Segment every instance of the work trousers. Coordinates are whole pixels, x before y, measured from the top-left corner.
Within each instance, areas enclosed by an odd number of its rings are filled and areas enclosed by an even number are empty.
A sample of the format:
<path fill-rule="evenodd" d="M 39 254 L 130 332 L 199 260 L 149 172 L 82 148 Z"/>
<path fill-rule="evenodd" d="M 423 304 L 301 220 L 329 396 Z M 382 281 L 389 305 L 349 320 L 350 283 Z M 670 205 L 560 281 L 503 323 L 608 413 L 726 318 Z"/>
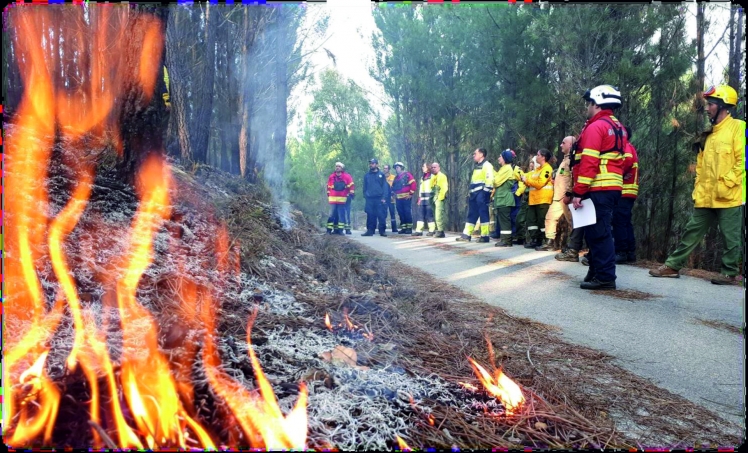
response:
<path fill-rule="evenodd" d="M 612 224 L 615 250 L 616 254 L 627 253 L 635 253 L 635 240 L 632 222 L 632 211 L 634 203 L 636 199 L 632 198 L 621 197 L 618 202 L 614 211 Z"/>
<path fill-rule="evenodd" d="M 352 198 L 349 196 L 346 201 L 345 208 L 345 216 L 344 227 L 347 231 L 351 229 L 351 210 Z"/>
<path fill-rule="evenodd" d="M 560 200 L 554 200 L 551 204 L 547 212 L 545 219 L 545 237 L 548 239 L 555 239 L 558 223 L 562 215 L 565 217 L 569 225 L 572 225 L 572 220 L 571 213 L 567 205 Z"/>
<path fill-rule="evenodd" d="M 367 215 L 366 225 L 367 231 L 373 233 L 376 229 L 379 223 L 379 233 L 385 233 L 386 211 L 386 204 L 382 202 L 381 198 L 366 198 L 365 211 Z"/>
<path fill-rule="evenodd" d="M 521 207 L 521 198 L 516 196 L 515 197 L 515 206 L 511 208 L 510 218 L 511 222 L 512 237 L 517 239 L 517 217 Z"/>
<path fill-rule="evenodd" d="M 446 208 L 446 199 L 441 201 L 437 200 L 435 201 L 434 210 L 434 217 L 436 225 L 436 231 L 443 232 L 445 228 L 446 212 L 445 214 Z"/>
<path fill-rule="evenodd" d="M 396 226 L 397 222 L 396 221 L 396 210 L 395 203 L 393 202 L 388 202 L 387 204 L 386 213 L 389 212 L 390 220 L 392 227 L 393 233 L 397 229 Z"/>
<path fill-rule="evenodd" d="M 621 191 L 598 191 L 590 193 L 589 199 L 594 205 L 596 213 L 596 223 L 584 227 L 584 235 L 589 247 L 589 253 L 587 257 L 589 262 L 589 272 L 593 277 L 602 282 L 608 282 L 616 280 L 615 267 L 615 251 L 611 229 L 611 225 L 614 209 L 621 195 Z M 588 200 L 582 200 L 583 205 Z"/>
<path fill-rule="evenodd" d="M 489 207 L 488 202 L 489 194 L 485 191 L 480 191 L 470 197 L 468 209 L 467 220 L 463 234 L 470 236 L 474 230 L 476 222 L 480 219 L 481 236 L 489 236 Z"/>
<path fill-rule="evenodd" d="M 568 248 L 574 250 L 578 252 L 583 248 L 584 234 L 584 227 L 578 228 L 573 229 L 569 237 L 568 244 Z"/>
<path fill-rule="evenodd" d="M 510 243 L 512 240 L 511 217 L 511 213 L 514 208 L 510 206 L 502 206 L 500 207 L 496 207 L 495 210 L 497 222 L 496 223 L 496 228 L 498 229 L 501 241 L 505 243 Z"/>
<path fill-rule="evenodd" d="M 514 237 L 516 240 L 520 239 L 525 240 L 527 233 L 526 224 L 526 220 L 528 205 L 527 200 L 523 198 L 516 219 L 516 233 Z"/>
<path fill-rule="evenodd" d="M 527 209 L 526 222 L 528 232 L 532 239 L 537 242 L 542 242 L 545 235 L 545 219 L 549 210 L 550 204 L 543 203 L 543 204 L 530 205 Z"/>
<path fill-rule="evenodd" d="M 420 212 L 420 219 L 417 223 L 417 227 L 415 231 L 419 232 L 423 232 L 424 225 L 428 226 L 429 231 L 433 231 L 434 223 L 434 212 L 432 204 L 429 201 L 425 204 L 419 204 L 418 208 Z"/>
<path fill-rule="evenodd" d="M 686 226 L 680 242 L 675 251 L 670 255 L 665 264 L 672 269 L 679 270 L 685 266 L 688 257 L 703 238 L 710 226 L 718 225 L 724 244 L 722 259 L 721 273 L 728 276 L 734 276 L 738 274 L 741 255 L 741 246 L 743 242 L 743 207 L 737 207 L 716 209 L 710 208 L 695 208 L 693 213 Z"/>
<path fill-rule="evenodd" d="M 328 218 L 327 227 L 328 232 L 331 232 L 333 230 L 340 230 L 344 228 L 345 218 L 345 204 L 330 204 L 330 214 Z"/>
<path fill-rule="evenodd" d="M 412 212 L 412 203 L 411 199 L 396 199 L 396 203 L 397 211 L 399 216 L 402 229 L 412 229 L 413 225 Z"/>

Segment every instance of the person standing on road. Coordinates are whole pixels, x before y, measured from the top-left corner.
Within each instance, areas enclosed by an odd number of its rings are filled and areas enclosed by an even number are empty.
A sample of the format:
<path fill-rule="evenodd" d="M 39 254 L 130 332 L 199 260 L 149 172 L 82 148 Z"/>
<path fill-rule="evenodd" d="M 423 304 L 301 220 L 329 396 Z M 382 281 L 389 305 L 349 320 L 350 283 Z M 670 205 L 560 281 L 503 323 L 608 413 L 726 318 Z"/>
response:
<path fill-rule="evenodd" d="M 397 173 L 392 184 L 392 188 L 396 201 L 396 206 L 401 224 L 401 229 L 397 234 L 412 234 L 412 199 L 413 195 L 417 189 L 416 182 L 413 176 L 410 172 L 405 171 L 403 162 L 396 162 L 393 167 Z"/>
<path fill-rule="evenodd" d="M 621 195 L 623 180 L 623 162 L 627 141 L 626 132 L 623 125 L 613 116 L 613 110 L 622 106 L 621 93 L 615 88 L 609 85 L 600 85 L 586 92 L 583 97 L 586 103 L 588 120 L 580 133 L 578 146 L 582 151 L 578 167 L 573 170 L 573 197 L 572 202 L 574 209 L 583 209 L 587 198 L 594 204 L 596 219 L 596 223 L 584 227 L 584 235 L 590 249 L 588 274 L 580 286 L 583 289 L 616 289 L 615 252 L 611 230 L 611 224 L 613 211 Z"/>
<path fill-rule="evenodd" d="M 737 92 L 731 86 L 723 85 L 709 88 L 703 95 L 707 103 L 707 112 L 712 128 L 704 133 L 693 147 L 697 151 L 696 176 L 693 195 L 695 209 L 682 235 L 681 241 L 674 252 L 669 256 L 664 265 L 649 271 L 650 275 L 657 277 L 679 277 L 679 271 L 684 266 L 689 255 L 701 241 L 711 225 L 717 224 L 722 235 L 724 244 L 720 275 L 711 280 L 712 284 L 725 285 L 734 283 L 739 270 L 741 254 L 741 245 L 744 241 L 743 228 L 744 215 L 742 206 L 745 202 L 746 185 L 745 178 L 745 170 L 746 122 L 732 118 L 728 109 L 737 105 Z"/>
<path fill-rule="evenodd" d="M 343 170 L 344 174 L 348 176 L 351 180 L 345 206 L 345 217 L 344 226 L 346 235 L 351 235 L 351 205 L 353 200 L 355 196 L 355 184 L 353 178 L 349 173 L 345 172 L 345 166 L 343 166 Z"/>
<path fill-rule="evenodd" d="M 378 167 L 378 160 L 374 158 L 369 161 L 370 171 L 365 174 L 363 181 L 363 192 L 365 200 L 365 211 L 367 215 L 367 231 L 361 236 L 373 236 L 378 224 L 380 236 L 385 236 L 386 204 L 390 197 L 390 189 L 383 174 Z"/>
<path fill-rule="evenodd" d="M 489 235 L 489 213 L 490 195 L 493 190 L 493 186 L 494 174 L 493 167 L 487 158 L 487 152 L 484 148 L 479 148 L 474 151 L 473 155 L 474 165 L 471 177 L 469 191 L 469 204 L 466 224 L 462 234 L 456 241 L 470 242 L 472 233 L 475 228 L 475 224 L 480 218 L 480 237 L 477 242 L 486 243 L 490 242 Z"/>
<path fill-rule="evenodd" d="M 433 192 L 432 199 L 434 207 L 435 231 L 434 237 L 439 238 L 444 238 L 445 236 L 446 199 L 449 188 L 447 175 L 440 171 L 440 164 L 436 162 L 431 164 L 431 172 L 433 176 L 432 189 Z"/>
<path fill-rule="evenodd" d="M 523 175 L 523 181 L 530 189 L 526 220 L 527 224 L 527 229 L 531 236 L 532 241 L 525 245 L 525 248 L 535 248 L 541 246 L 545 232 L 545 218 L 553 198 L 553 183 L 551 178 L 553 170 L 549 162 L 552 157 L 552 153 L 546 149 L 540 149 L 537 153 L 535 160 L 537 164 L 534 171 L 528 175 Z"/>
<path fill-rule="evenodd" d="M 579 254 L 584 244 L 584 227 L 574 228 L 572 224 L 572 230 L 569 236 L 567 247 L 562 252 L 555 255 L 554 259 L 561 261 L 580 262 Z M 570 169 L 573 181 L 573 175 L 575 166 L 579 163 L 582 153 L 578 149 L 578 140 L 573 138 L 570 159 Z M 570 184 L 562 201 L 564 205 L 568 206 L 572 198 L 572 189 Z"/>
<path fill-rule="evenodd" d="M 500 167 L 496 173 L 494 179 L 494 194 L 493 199 L 496 222 L 496 226 L 499 230 L 499 236 L 500 240 L 495 243 L 495 247 L 512 247 L 511 211 L 515 206 L 515 197 L 514 193 L 517 185 L 512 167 L 513 155 L 510 150 L 506 150 L 501 153 L 498 159 Z"/>
<path fill-rule="evenodd" d="M 546 242 L 541 246 L 536 248 L 537 251 L 551 251 L 555 249 L 554 243 L 556 237 L 557 225 L 562 215 L 570 226 L 572 225 L 571 213 L 567 205 L 562 201 L 571 186 L 570 153 L 574 139 L 573 136 L 567 136 L 561 142 L 560 147 L 563 158 L 556 172 L 556 175 L 553 181 L 553 199 L 545 218 L 545 234 Z"/>
<path fill-rule="evenodd" d="M 420 219 L 417 223 L 416 230 L 411 234 L 414 236 L 423 236 L 423 231 L 425 225 L 428 229 L 427 236 L 434 236 L 436 225 L 434 221 L 433 198 L 433 184 L 434 178 L 431 172 L 430 166 L 425 162 L 422 166 L 422 177 L 419 190 L 418 204 L 420 215 Z"/>
<path fill-rule="evenodd" d="M 520 245 L 524 244 L 525 231 L 524 228 L 524 215 L 523 206 L 526 211 L 526 202 L 525 198 L 526 187 L 524 183 L 521 179 L 523 172 L 521 167 L 512 163 L 514 179 L 516 180 L 516 188 L 514 191 L 515 205 L 511 212 L 510 216 L 512 225 L 512 243 Z M 509 150 L 512 154 L 513 161 L 517 159 L 516 154 L 513 150 Z"/>
<path fill-rule="evenodd" d="M 335 171 L 329 176 L 327 187 L 328 202 L 331 208 L 330 216 L 328 217 L 327 230 L 327 234 L 343 234 L 343 229 L 346 228 L 346 203 L 351 193 L 352 195 L 354 188 L 354 184 L 350 175 L 344 171 L 344 165 L 340 162 L 336 162 L 335 167 Z"/>
<path fill-rule="evenodd" d="M 395 203 L 395 199 L 394 194 L 391 190 L 392 195 L 389 200 L 387 204 L 388 212 L 389 212 L 391 228 L 393 233 L 397 233 L 397 225 L 395 211 L 396 213 Z M 390 173 L 390 165 L 385 164 L 383 167 L 383 173 L 386 179 L 388 184 L 391 189 L 395 176 L 396 175 Z"/>
<path fill-rule="evenodd" d="M 616 253 L 616 264 L 636 262 L 635 240 L 632 222 L 632 209 L 638 195 L 638 157 L 637 152 L 633 145 L 629 142 L 624 153 L 623 176 L 623 182 L 622 195 L 614 211 L 612 223 L 615 249 Z M 631 140 L 632 134 L 631 129 L 626 126 L 628 140 Z"/>

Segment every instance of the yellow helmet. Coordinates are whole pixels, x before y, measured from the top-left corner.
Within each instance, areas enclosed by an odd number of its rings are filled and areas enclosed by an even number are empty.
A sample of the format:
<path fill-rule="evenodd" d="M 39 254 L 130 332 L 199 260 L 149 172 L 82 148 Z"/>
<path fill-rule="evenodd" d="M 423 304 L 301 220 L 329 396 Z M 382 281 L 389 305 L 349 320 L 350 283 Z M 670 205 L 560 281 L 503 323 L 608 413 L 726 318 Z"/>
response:
<path fill-rule="evenodd" d="M 708 90 L 703 93 L 703 96 L 709 101 L 710 98 L 714 100 L 719 100 L 725 105 L 732 106 L 736 106 L 738 97 L 736 91 L 731 87 L 727 85 L 721 85 L 716 87 L 712 85 Z"/>

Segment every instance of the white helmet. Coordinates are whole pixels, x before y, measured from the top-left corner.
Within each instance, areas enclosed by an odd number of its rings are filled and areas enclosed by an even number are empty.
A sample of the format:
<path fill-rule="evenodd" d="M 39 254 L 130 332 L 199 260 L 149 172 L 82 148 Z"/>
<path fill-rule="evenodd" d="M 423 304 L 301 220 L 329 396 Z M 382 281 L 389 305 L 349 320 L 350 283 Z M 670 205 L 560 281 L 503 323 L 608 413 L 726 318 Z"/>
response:
<path fill-rule="evenodd" d="M 592 102 L 601 107 L 621 107 L 621 94 L 618 89 L 610 85 L 600 85 L 588 91 L 582 96 L 587 102 Z"/>
<path fill-rule="evenodd" d="M 403 169 L 405 168 L 404 164 L 401 162 L 396 162 L 393 166 L 393 168 L 398 166 L 402 168 Z"/>

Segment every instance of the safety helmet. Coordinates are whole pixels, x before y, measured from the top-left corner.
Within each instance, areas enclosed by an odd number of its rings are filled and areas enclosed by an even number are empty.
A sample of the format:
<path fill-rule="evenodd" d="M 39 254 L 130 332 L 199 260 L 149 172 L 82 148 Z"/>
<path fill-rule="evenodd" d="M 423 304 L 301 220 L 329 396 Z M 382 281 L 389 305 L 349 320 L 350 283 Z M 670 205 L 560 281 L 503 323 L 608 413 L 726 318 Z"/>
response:
<path fill-rule="evenodd" d="M 393 168 L 398 166 L 402 168 L 403 170 L 405 166 L 404 165 L 402 162 L 396 162 L 393 166 Z"/>
<path fill-rule="evenodd" d="M 702 94 L 707 101 L 715 101 L 720 102 L 724 105 L 729 106 L 736 106 L 738 97 L 736 91 L 731 87 L 727 85 L 721 85 L 716 87 L 712 86 Z"/>
<path fill-rule="evenodd" d="M 621 94 L 618 89 L 610 85 L 599 85 L 590 90 L 587 90 L 583 96 L 585 101 L 592 102 L 598 106 L 603 107 L 621 107 Z"/>

